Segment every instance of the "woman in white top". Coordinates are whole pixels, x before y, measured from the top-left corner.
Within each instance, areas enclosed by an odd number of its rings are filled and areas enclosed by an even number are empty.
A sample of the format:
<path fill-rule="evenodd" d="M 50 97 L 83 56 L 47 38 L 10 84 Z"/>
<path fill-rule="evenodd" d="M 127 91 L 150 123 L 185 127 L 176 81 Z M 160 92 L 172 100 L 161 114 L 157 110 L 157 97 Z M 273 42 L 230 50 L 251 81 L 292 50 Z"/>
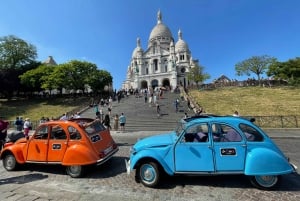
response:
<path fill-rule="evenodd" d="M 29 138 L 29 131 L 31 128 L 31 123 L 29 118 L 26 118 L 23 126 L 24 130 L 24 134 L 27 139 Z"/>

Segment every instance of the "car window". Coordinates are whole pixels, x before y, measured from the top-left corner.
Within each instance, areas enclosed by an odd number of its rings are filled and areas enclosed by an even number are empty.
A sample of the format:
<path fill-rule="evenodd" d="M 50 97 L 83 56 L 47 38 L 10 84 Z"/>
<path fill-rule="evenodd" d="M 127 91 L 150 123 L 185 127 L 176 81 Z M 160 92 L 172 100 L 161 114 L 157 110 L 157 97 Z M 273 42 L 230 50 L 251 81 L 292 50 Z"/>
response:
<path fill-rule="evenodd" d="M 252 126 L 245 124 L 240 124 L 239 127 L 243 132 L 245 135 L 247 139 L 247 141 L 263 141 L 263 139 L 264 139 L 262 134 L 254 128 Z"/>
<path fill-rule="evenodd" d="M 103 126 L 104 125 L 99 122 L 101 121 L 97 121 L 88 126 L 84 128 L 85 130 L 88 134 L 89 135 L 91 135 L 105 130 L 107 129 Z"/>
<path fill-rule="evenodd" d="M 72 126 L 69 126 L 68 129 L 70 135 L 70 139 L 73 140 L 77 140 L 81 139 L 81 137 L 80 133 L 77 129 Z"/>
<path fill-rule="evenodd" d="M 213 123 L 215 124 L 212 124 L 212 132 L 214 139 L 215 142 L 237 142 L 242 141 L 242 138 L 238 131 L 234 128 L 226 124 L 217 123 Z"/>
<path fill-rule="evenodd" d="M 48 139 L 48 126 L 46 125 L 42 126 L 40 126 L 36 131 L 34 136 L 32 137 L 35 139 L 42 139 L 40 140 Z"/>
<path fill-rule="evenodd" d="M 186 129 L 184 137 L 184 141 L 187 142 L 207 142 L 208 140 L 208 125 L 206 123 L 202 123 L 200 124 L 196 124 L 192 125 Z"/>
<path fill-rule="evenodd" d="M 51 134 L 50 139 L 63 140 L 67 139 L 67 137 L 66 133 L 60 125 L 53 125 L 51 128 Z"/>

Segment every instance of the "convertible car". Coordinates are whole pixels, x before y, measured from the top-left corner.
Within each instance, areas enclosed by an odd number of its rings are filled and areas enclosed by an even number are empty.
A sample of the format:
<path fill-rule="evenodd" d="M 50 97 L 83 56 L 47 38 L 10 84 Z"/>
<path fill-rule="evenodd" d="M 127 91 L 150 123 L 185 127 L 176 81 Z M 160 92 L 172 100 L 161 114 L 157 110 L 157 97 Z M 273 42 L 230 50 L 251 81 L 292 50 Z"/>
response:
<path fill-rule="evenodd" d="M 251 183 L 256 187 L 262 189 L 271 189 L 276 187 L 279 183 L 281 175 L 287 174 L 295 172 L 297 167 L 290 163 L 289 160 L 263 130 L 258 127 L 252 121 L 239 117 L 207 115 L 202 115 L 185 119 L 180 121 L 177 128 L 174 132 L 148 137 L 137 141 L 131 149 L 130 158 L 126 163 L 128 175 L 134 168 L 136 171 L 136 180 L 148 187 L 154 187 L 158 185 L 162 174 L 175 175 L 185 174 L 194 175 L 206 175 L 243 174 L 249 176 Z"/>
<path fill-rule="evenodd" d="M 16 169 L 18 165 L 29 163 L 52 164 L 59 164 L 65 166 L 67 174 L 74 178 L 83 176 L 85 167 L 89 165 L 98 165 L 102 164 L 108 160 L 118 151 L 118 147 L 110 134 L 110 131 L 103 126 L 99 120 L 97 120 L 86 118 L 80 118 L 66 121 L 61 120 L 57 121 L 50 121 L 42 124 L 37 128 L 32 136 L 28 140 L 23 136 L 19 139 L 15 139 L 5 144 L 0 156 L 3 161 L 3 165 L 6 170 L 11 171 Z"/>

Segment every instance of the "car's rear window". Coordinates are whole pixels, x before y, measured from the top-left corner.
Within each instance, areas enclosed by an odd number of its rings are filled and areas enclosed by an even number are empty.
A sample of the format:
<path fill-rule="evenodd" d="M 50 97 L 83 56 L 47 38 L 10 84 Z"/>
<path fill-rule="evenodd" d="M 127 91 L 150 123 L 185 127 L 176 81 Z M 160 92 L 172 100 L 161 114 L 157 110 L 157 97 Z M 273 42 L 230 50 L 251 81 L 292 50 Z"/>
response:
<path fill-rule="evenodd" d="M 84 128 L 85 130 L 88 134 L 88 135 L 92 135 L 96 133 L 100 132 L 104 130 L 106 130 L 106 128 L 98 121 L 96 122 L 95 122 L 92 124 Z"/>
<path fill-rule="evenodd" d="M 240 128 L 244 133 L 248 141 L 263 141 L 264 139 L 262 134 L 257 130 L 249 125 L 245 124 L 242 124 L 242 122 L 239 126 Z"/>
<path fill-rule="evenodd" d="M 69 120 L 75 122 L 80 125 L 80 127 L 84 129 L 89 136 L 94 135 L 92 134 L 98 133 L 104 130 L 106 130 L 105 126 L 103 125 L 99 119 L 80 118 L 76 119 Z"/>

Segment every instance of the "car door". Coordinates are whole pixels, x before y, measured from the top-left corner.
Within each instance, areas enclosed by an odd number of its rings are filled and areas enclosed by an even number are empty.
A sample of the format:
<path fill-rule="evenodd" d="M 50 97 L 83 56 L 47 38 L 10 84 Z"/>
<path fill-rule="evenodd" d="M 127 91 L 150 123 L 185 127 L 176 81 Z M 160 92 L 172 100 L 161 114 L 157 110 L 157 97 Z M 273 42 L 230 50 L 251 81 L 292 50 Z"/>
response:
<path fill-rule="evenodd" d="M 49 130 L 47 125 L 43 125 L 39 127 L 34 134 L 30 139 L 28 143 L 27 156 L 27 161 L 40 162 L 45 162 L 47 158 L 48 148 L 48 138 Z"/>
<path fill-rule="evenodd" d="M 234 127 L 227 124 L 219 123 L 212 123 L 212 133 L 214 137 L 213 144 L 215 163 L 216 172 L 225 172 L 230 171 L 243 172 L 244 170 L 246 150 L 246 142 L 243 138 L 241 134 Z"/>
<path fill-rule="evenodd" d="M 47 161 L 50 163 L 61 163 L 68 145 L 67 133 L 62 126 L 58 125 L 51 125 L 50 128 L 50 134 L 48 150 L 48 154 Z"/>
<path fill-rule="evenodd" d="M 194 173 L 199 172 L 214 171 L 213 156 L 213 151 L 211 147 L 211 140 L 208 136 L 208 124 L 196 124 L 187 128 L 181 139 L 177 143 L 174 148 L 174 152 L 175 170 L 177 172 L 192 172 Z M 200 135 L 197 138 L 196 135 Z"/>

